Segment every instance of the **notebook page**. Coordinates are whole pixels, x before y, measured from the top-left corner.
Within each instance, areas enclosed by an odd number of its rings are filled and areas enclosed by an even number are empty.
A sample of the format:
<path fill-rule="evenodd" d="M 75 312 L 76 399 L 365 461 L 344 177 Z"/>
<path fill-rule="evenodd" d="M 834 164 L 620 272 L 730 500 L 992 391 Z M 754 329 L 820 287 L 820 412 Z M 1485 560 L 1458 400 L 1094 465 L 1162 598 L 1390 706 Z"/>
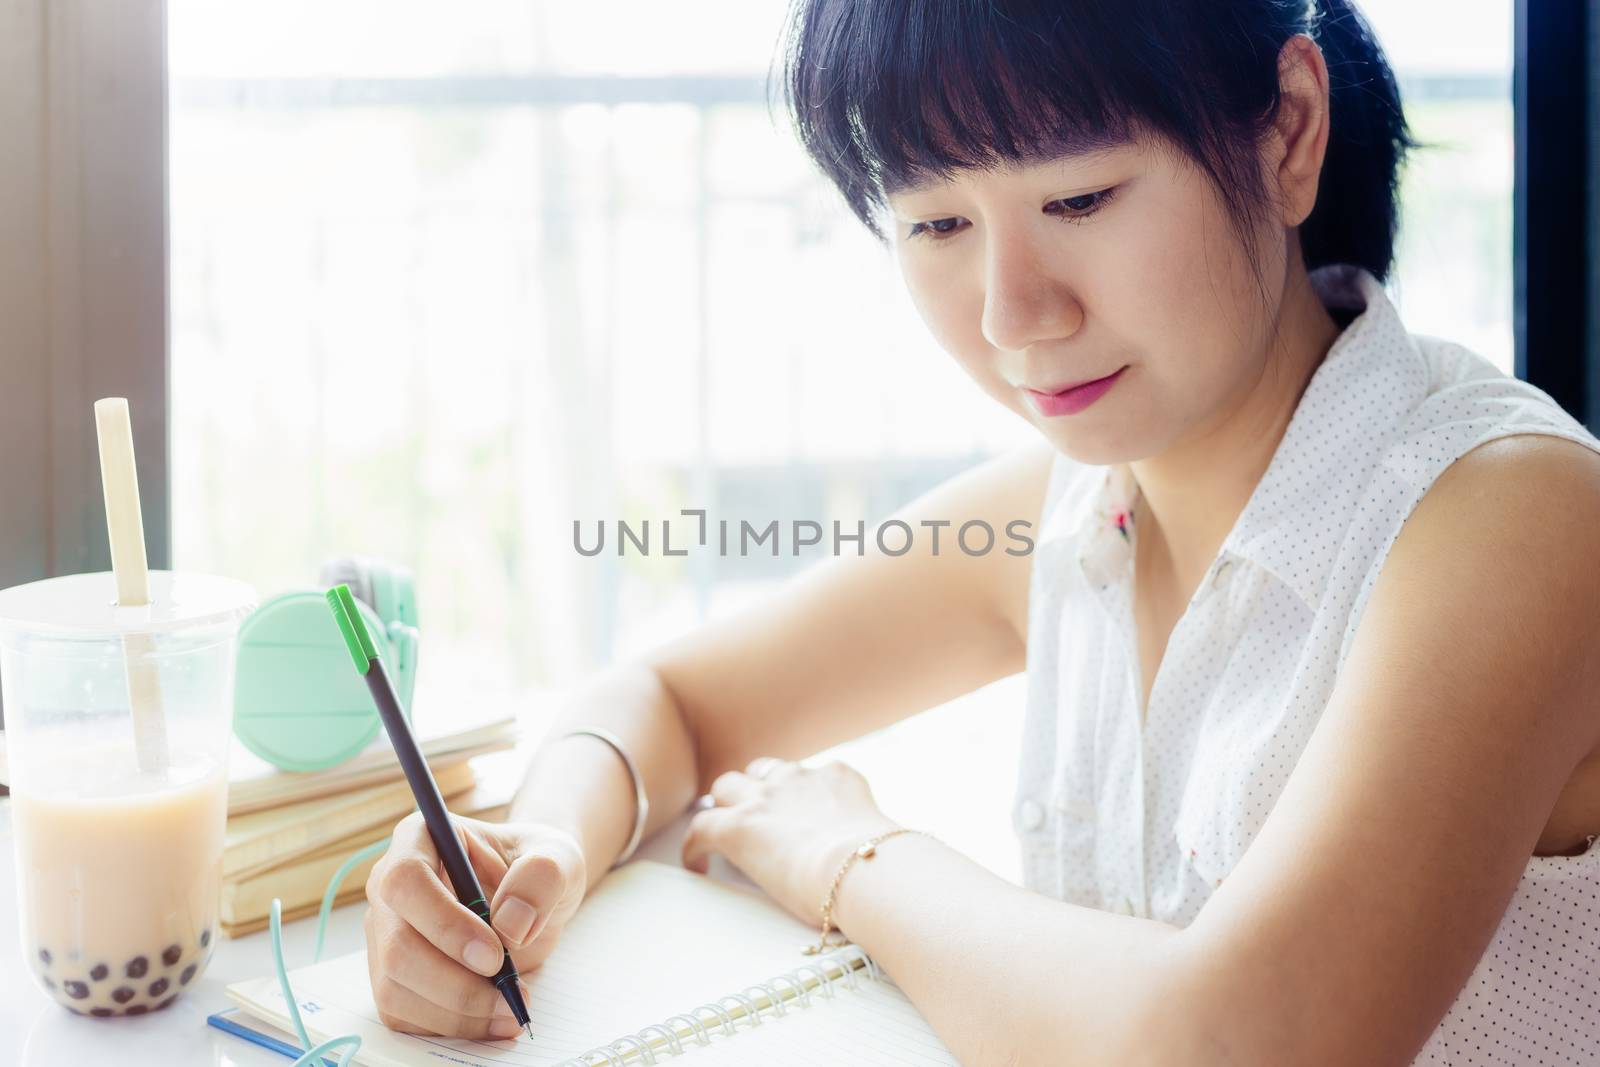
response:
<path fill-rule="evenodd" d="M 393 1033 L 379 1022 L 372 1002 L 364 952 L 292 971 L 290 977 L 310 1031 L 317 1040 L 344 1033 L 360 1033 L 364 1041 L 358 1061 L 378 1067 L 430 1063 L 547 1067 L 650 1025 L 816 960 L 799 952 L 817 933 L 762 894 L 723 884 L 673 865 L 637 860 L 609 874 L 585 902 L 542 967 L 526 976 L 535 1038 L 493 1042 L 437 1039 Z M 870 1047 L 859 1035 L 873 1031 L 884 1049 L 925 1048 L 938 1058 L 881 1060 L 885 1063 L 951 1064 L 955 1062 L 901 993 L 884 979 L 882 987 L 861 974 L 853 991 L 836 979 L 833 999 L 813 991 L 810 1008 L 791 1008 L 784 1018 L 765 1017 L 760 1027 L 739 1022 L 735 1036 L 717 1036 L 709 1045 L 692 1047 L 696 1060 L 719 1055 L 721 1044 L 773 1043 L 779 1030 L 792 1031 L 795 1054 L 845 1041 L 859 1054 Z M 287 1025 L 287 1008 L 270 977 L 229 987 L 229 996 L 278 1025 Z M 836 1013 L 840 1020 L 830 1027 L 823 1017 Z M 856 996 L 871 1004 L 850 1004 Z"/>

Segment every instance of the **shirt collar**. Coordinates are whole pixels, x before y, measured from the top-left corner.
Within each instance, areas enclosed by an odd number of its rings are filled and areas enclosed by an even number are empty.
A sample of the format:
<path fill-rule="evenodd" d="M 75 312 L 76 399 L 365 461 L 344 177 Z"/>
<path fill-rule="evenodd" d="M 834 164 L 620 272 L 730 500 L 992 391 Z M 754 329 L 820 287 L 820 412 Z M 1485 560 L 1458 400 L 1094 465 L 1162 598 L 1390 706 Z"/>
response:
<path fill-rule="evenodd" d="M 1325 306 L 1359 311 L 1335 341 L 1310 380 L 1270 462 L 1218 553 L 1253 561 L 1290 587 L 1315 612 L 1349 521 L 1403 417 L 1425 399 L 1429 375 L 1425 361 L 1378 279 L 1365 268 L 1339 263 L 1314 270 L 1309 279 Z M 1082 477 L 1069 484 L 1041 529 L 1041 543 L 1061 541 L 1074 547 L 1087 577 L 1103 586 L 1130 571 L 1132 556 L 1132 509 L 1140 491 L 1128 463 L 1085 466 Z M 1345 414 L 1343 400 L 1360 396 L 1359 419 Z"/>

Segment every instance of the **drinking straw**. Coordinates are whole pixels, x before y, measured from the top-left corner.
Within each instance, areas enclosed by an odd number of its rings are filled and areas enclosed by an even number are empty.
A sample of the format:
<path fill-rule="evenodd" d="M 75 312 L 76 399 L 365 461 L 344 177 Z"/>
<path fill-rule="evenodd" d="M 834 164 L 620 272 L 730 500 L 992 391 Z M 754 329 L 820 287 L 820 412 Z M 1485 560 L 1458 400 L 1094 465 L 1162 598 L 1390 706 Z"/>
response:
<path fill-rule="evenodd" d="M 149 604 L 149 580 L 128 403 L 124 397 L 98 399 L 94 405 L 109 542 L 118 606 L 140 606 Z M 123 643 L 136 752 L 140 769 L 158 775 L 168 768 L 168 752 L 158 671 L 154 659 L 155 637 L 147 633 L 124 634 Z"/>

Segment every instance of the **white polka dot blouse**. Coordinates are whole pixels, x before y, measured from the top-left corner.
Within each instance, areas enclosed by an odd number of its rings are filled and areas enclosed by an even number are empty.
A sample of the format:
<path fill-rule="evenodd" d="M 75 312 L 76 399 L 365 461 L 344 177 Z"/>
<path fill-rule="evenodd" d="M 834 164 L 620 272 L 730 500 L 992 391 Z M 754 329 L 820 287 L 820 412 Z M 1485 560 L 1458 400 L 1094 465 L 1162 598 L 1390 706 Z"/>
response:
<path fill-rule="evenodd" d="M 1407 332 L 1380 282 L 1362 268 L 1340 264 L 1313 271 L 1312 282 L 1325 306 L 1357 311 L 1313 375 L 1265 472 L 1169 638 L 1146 708 L 1141 708 L 1132 595 L 1134 529 L 1129 517 L 1138 489 L 1128 465 L 1083 465 L 1058 452 L 1052 468 L 1031 566 L 1024 745 L 1012 811 L 1026 887 L 1064 901 L 1187 926 L 1240 860 L 1280 795 L 1328 700 L 1379 570 L 1402 524 L 1430 485 L 1454 460 L 1485 441 L 1517 434 L 1555 435 L 1600 450 L 1600 441 L 1545 394 L 1457 344 Z M 1532 857 L 1489 948 L 1415 1062 L 1419 1064 L 1600 1064 L 1600 847 L 1593 837 L 1577 856 Z"/>

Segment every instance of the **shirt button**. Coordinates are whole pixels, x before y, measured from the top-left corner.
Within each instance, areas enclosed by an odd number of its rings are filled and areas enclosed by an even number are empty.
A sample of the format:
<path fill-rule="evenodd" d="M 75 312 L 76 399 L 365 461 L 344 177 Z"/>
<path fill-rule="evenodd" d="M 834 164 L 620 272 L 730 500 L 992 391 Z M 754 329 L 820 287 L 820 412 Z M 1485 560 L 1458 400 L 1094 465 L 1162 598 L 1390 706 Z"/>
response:
<path fill-rule="evenodd" d="M 1231 568 L 1233 560 L 1229 559 L 1224 559 L 1219 565 L 1213 577 L 1212 584 L 1214 588 L 1220 588 L 1226 585 L 1227 581 L 1227 576 Z"/>
<path fill-rule="evenodd" d="M 1135 914 L 1134 904 L 1131 898 L 1123 897 L 1118 903 L 1116 910 L 1122 915 L 1131 916 Z"/>
<path fill-rule="evenodd" d="M 1021 822 L 1024 828 L 1028 830 L 1036 830 L 1044 823 L 1044 811 L 1039 803 L 1031 799 L 1023 802 L 1020 807 L 1019 813 Z"/>

